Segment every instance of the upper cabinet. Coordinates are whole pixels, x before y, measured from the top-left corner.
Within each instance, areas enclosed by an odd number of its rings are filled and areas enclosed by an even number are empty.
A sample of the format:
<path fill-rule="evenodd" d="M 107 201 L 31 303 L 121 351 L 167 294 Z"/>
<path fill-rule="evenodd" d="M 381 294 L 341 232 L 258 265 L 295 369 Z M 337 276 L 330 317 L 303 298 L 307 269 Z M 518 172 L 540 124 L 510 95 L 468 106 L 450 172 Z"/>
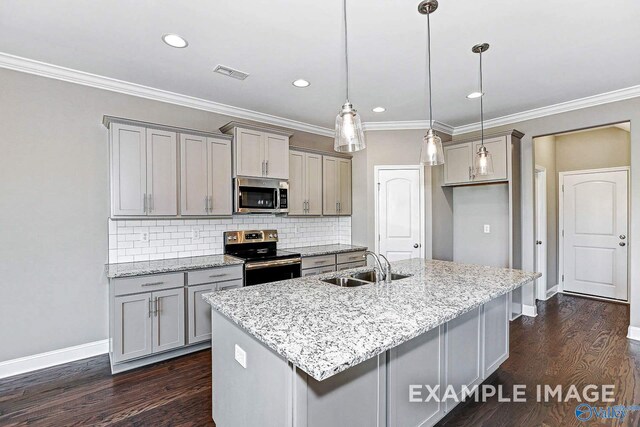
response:
<path fill-rule="evenodd" d="M 114 216 L 124 216 L 177 215 L 177 136 L 175 132 L 151 129 L 145 127 L 121 123 L 112 123 L 110 129 L 111 215 Z"/>
<path fill-rule="evenodd" d="M 481 144 L 481 141 L 470 141 L 458 143 L 453 143 L 444 147 L 445 162 L 444 167 L 444 185 L 463 185 L 487 182 L 499 182 L 509 180 L 509 167 L 510 163 L 512 138 L 511 136 L 501 136 L 485 139 L 484 144 L 492 157 L 494 172 L 489 175 L 483 176 L 476 174 L 474 167 L 474 162 L 475 156 Z"/>
<path fill-rule="evenodd" d="M 289 154 L 289 215 L 322 215 L 322 155 L 313 153 L 291 150 Z"/>
<path fill-rule="evenodd" d="M 232 176 L 231 137 L 222 134 L 208 133 L 105 116 L 102 123 L 109 129 L 111 193 L 111 217 L 167 216 L 224 216 L 232 214 Z M 178 177 L 178 162 L 180 162 L 180 181 Z"/>
<path fill-rule="evenodd" d="M 291 135 L 276 130 L 234 122 L 231 122 L 219 129 L 223 132 L 233 134 L 233 176 L 284 179 L 289 179 L 289 139 Z"/>
<path fill-rule="evenodd" d="M 351 194 L 352 188 L 351 175 L 351 160 L 343 158 L 328 156 L 323 156 L 323 215 L 351 215 Z"/>

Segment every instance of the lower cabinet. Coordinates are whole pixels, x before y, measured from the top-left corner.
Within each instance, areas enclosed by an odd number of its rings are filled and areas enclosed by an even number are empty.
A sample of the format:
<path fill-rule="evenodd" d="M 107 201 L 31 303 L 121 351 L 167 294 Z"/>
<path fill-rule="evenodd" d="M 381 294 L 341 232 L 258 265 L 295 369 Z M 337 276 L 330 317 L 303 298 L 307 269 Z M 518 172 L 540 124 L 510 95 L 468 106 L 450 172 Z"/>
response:
<path fill-rule="evenodd" d="M 176 348 L 184 345 L 185 341 L 184 330 L 184 297 L 183 288 L 177 288 L 153 292 L 115 297 L 114 302 L 115 327 L 113 337 L 113 358 L 116 363 Z"/>
<path fill-rule="evenodd" d="M 314 276 L 315 275 L 333 272 L 337 271 L 335 265 L 330 265 L 330 266 L 311 268 L 302 270 L 302 277 Z"/>
<path fill-rule="evenodd" d="M 364 251 L 358 251 L 356 252 L 352 252 L 306 257 L 302 258 L 302 277 L 306 277 L 310 276 L 366 266 L 366 262 L 364 259 Z"/>
<path fill-rule="evenodd" d="M 211 283 L 189 286 L 184 290 L 187 298 L 187 308 L 188 312 L 187 321 L 187 340 L 188 344 L 192 344 L 210 340 L 211 338 L 211 308 L 209 304 L 203 300 L 202 295 L 208 293 L 218 290 L 222 290 L 242 287 L 242 279 L 228 281 L 217 283 Z"/>

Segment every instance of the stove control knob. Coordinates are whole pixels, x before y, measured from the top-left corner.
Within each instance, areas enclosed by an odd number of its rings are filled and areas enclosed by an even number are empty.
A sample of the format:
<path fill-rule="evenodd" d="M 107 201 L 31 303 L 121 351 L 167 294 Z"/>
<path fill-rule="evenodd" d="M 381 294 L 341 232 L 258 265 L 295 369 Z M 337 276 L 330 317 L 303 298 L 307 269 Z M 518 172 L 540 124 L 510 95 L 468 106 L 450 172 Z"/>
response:
<path fill-rule="evenodd" d="M 277 238 L 279 236 L 277 234 L 273 234 L 273 238 Z"/>
<path fill-rule="evenodd" d="M 275 236 L 273 234 L 269 234 L 268 237 L 268 238 L 272 238 Z"/>

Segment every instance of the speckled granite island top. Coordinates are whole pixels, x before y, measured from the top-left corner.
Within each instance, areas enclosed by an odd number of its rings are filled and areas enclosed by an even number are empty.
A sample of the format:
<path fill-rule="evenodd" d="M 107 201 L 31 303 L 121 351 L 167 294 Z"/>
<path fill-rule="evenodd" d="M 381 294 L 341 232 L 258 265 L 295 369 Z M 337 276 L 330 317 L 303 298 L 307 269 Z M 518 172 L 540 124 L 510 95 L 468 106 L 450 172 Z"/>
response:
<path fill-rule="evenodd" d="M 218 267 L 222 266 L 243 264 L 244 260 L 227 255 L 210 255 L 204 256 L 178 258 L 161 260 L 134 262 L 107 264 L 105 267 L 106 274 L 110 278 L 128 277 L 141 275 L 163 273 L 178 271 Z"/>
<path fill-rule="evenodd" d="M 515 270 L 419 259 L 414 259 L 392 263 L 393 272 L 413 275 L 408 278 L 394 281 L 389 285 L 368 285 L 352 288 L 342 288 L 320 280 L 372 269 L 365 267 L 311 277 L 295 279 L 207 294 L 203 296 L 210 305 L 260 341 L 317 380 L 321 381 L 420 335 L 478 306 L 534 280 L 539 274 Z"/>
<path fill-rule="evenodd" d="M 308 257 L 351 252 L 363 251 L 367 249 L 367 247 L 361 246 L 357 246 L 345 244 L 330 244 L 328 245 L 308 246 L 289 248 L 283 249 L 290 252 L 300 253 L 302 257 Z"/>

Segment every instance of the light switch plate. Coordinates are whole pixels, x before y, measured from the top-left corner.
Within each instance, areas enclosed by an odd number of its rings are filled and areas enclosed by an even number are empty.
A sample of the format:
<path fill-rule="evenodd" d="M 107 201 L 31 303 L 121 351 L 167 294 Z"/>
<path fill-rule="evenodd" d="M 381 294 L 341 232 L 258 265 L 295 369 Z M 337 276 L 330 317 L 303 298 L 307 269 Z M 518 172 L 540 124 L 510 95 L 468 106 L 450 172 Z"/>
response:
<path fill-rule="evenodd" d="M 246 369 L 246 353 L 241 347 L 236 344 L 235 347 L 235 359 L 242 367 Z"/>
<path fill-rule="evenodd" d="M 149 233 L 147 232 L 141 232 L 139 236 L 139 241 L 144 242 L 148 242 L 149 240 Z"/>
<path fill-rule="evenodd" d="M 485 224 L 483 228 L 484 233 L 489 233 L 491 232 L 490 227 L 490 225 L 489 224 Z"/>
<path fill-rule="evenodd" d="M 192 227 L 191 232 L 191 240 L 194 241 L 199 241 L 201 237 L 200 233 L 201 231 L 199 227 Z"/>

